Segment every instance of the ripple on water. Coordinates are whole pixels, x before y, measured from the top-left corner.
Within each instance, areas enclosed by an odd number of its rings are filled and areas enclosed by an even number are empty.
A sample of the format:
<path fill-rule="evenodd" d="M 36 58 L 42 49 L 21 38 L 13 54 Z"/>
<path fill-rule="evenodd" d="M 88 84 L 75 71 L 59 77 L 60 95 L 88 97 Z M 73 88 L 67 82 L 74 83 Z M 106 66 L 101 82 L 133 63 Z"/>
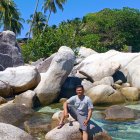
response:
<path fill-rule="evenodd" d="M 114 124 L 110 125 L 107 124 L 102 126 L 104 130 L 105 129 L 107 131 L 114 131 L 123 130 L 127 131 L 127 126 Z"/>
<path fill-rule="evenodd" d="M 110 134 L 113 138 L 113 140 L 140 140 L 140 133 L 136 132 L 126 131 L 117 131 L 119 132 L 112 131 L 107 132 L 109 133 L 109 136 Z"/>

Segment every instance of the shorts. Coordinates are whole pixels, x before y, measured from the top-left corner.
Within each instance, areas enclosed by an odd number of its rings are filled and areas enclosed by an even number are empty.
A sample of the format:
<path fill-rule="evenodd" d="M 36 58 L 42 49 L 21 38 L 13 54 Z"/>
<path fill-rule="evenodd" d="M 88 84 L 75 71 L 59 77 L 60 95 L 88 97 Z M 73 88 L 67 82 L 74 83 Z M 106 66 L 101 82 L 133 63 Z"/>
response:
<path fill-rule="evenodd" d="M 78 121 L 80 125 L 80 129 L 87 132 L 87 126 L 84 126 L 83 122 L 85 122 L 83 121 L 87 119 L 87 116 L 83 116 L 79 114 L 79 113 L 74 106 L 68 104 L 68 112 L 74 119 Z"/>

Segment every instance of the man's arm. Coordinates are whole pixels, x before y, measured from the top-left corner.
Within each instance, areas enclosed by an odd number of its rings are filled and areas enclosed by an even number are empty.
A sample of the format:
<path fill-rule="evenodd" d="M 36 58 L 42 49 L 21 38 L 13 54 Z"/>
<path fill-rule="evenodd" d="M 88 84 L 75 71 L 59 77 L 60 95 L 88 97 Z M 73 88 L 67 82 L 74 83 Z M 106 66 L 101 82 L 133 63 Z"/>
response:
<path fill-rule="evenodd" d="M 68 108 L 68 103 L 67 102 L 68 101 L 64 102 L 63 106 L 64 110 L 64 114 L 65 118 L 68 118 L 69 116 L 67 106 Z"/>
<path fill-rule="evenodd" d="M 86 120 L 85 119 L 84 124 L 86 127 L 92 115 L 93 109 L 88 109 L 88 116 Z"/>

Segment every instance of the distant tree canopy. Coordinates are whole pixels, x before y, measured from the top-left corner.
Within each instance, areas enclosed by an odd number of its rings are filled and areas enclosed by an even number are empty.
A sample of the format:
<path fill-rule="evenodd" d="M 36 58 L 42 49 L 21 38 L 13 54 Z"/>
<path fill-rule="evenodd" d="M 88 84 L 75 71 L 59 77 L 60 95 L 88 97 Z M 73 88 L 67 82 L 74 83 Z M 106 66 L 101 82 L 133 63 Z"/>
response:
<path fill-rule="evenodd" d="M 113 49 L 122 50 L 124 45 L 131 46 L 133 47 L 133 51 L 140 51 L 140 11 L 136 9 L 128 8 L 123 8 L 122 10 L 114 9 L 113 10 L 109 9 L 105 9 L 97 13 L 94 13 L 86 15 L 83 19 L 83 22 L 87 25 L 85 26 L 87 34 L 94 34 L 99 36 L 100 38 L 99 43 L 100 41 L 101 45 L 110 49 Z"/>
<path fill-rule="evenodd" d="M 22 46 L 24 54 L 25 61 L 33 60 L 34 61 L 40 58 L 41 57 L 47 57 L 51 55 L 53 53 L 57 51 L 60 46 L 65 45 L 70 47 L 74 49 L 78 47 L 83 46 L 91 48 L 99 52 L 104 52 L 110 49 L 115 49 L 121 51 L 127 51 L 128 47 L 128 46 L 132 46 L 134 52 L 136 51 L 140 51 L 140 11 L 136 9 L 128 8 L 124 8 L 120 10 L 118 9 L 105 9 L 99 12 L 95 13 L 90 13 L 83 17 L 83 19 L 76 18 L 72 20 L 69 20 L 61 22 L 58 26 L 53 25 L 55 26 L 49 27 L 48 25 L 42 36 L 40 38 L 40 34 L 36 34 L 33 38 L 29 43 L 27 47 L 27 45 Z"/>

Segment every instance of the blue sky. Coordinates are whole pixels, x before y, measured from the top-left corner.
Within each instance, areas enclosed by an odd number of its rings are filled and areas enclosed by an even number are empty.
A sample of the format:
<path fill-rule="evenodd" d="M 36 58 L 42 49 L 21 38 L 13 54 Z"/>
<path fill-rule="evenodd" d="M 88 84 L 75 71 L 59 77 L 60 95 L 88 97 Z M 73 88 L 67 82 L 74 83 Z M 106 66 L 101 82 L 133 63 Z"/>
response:
<path fill-rule="evenodd" d="M 121 9 L 122 7 L 126 7 L 135 8 L 140 10 L 140 0 L 67 0 L 66 4 L 64 6 L 64 10 L 63 12 L 59 10 L 58 10 L 56 14 L 52 14 L 51 19 L 50 17 L 49 25 L 57 24 L 55 25 L 57 25 L 62 21 L 69 19 L 73 19 L 77 17 L 81 18 L 85 15 L 89 13 L 96 12 L 97 12 L 105 8 L 112 8 L 110 9 L 116 8 Z M 36 2 L 36 0 L 14 0 L 18 7 L 22 15 L 22 19 L 23 17 L 25 20 L 29 19 L 30 15 L 33 14 Z M 24 28 L 22 31 L 21 35 L 17 37 L 25 37 L 25 35 L 29 30 L 29 25 L 25 23 L 23 24 Z M 44 0 L 40 0 L 38 11 L 41 11 L 43 3 Z"/>

